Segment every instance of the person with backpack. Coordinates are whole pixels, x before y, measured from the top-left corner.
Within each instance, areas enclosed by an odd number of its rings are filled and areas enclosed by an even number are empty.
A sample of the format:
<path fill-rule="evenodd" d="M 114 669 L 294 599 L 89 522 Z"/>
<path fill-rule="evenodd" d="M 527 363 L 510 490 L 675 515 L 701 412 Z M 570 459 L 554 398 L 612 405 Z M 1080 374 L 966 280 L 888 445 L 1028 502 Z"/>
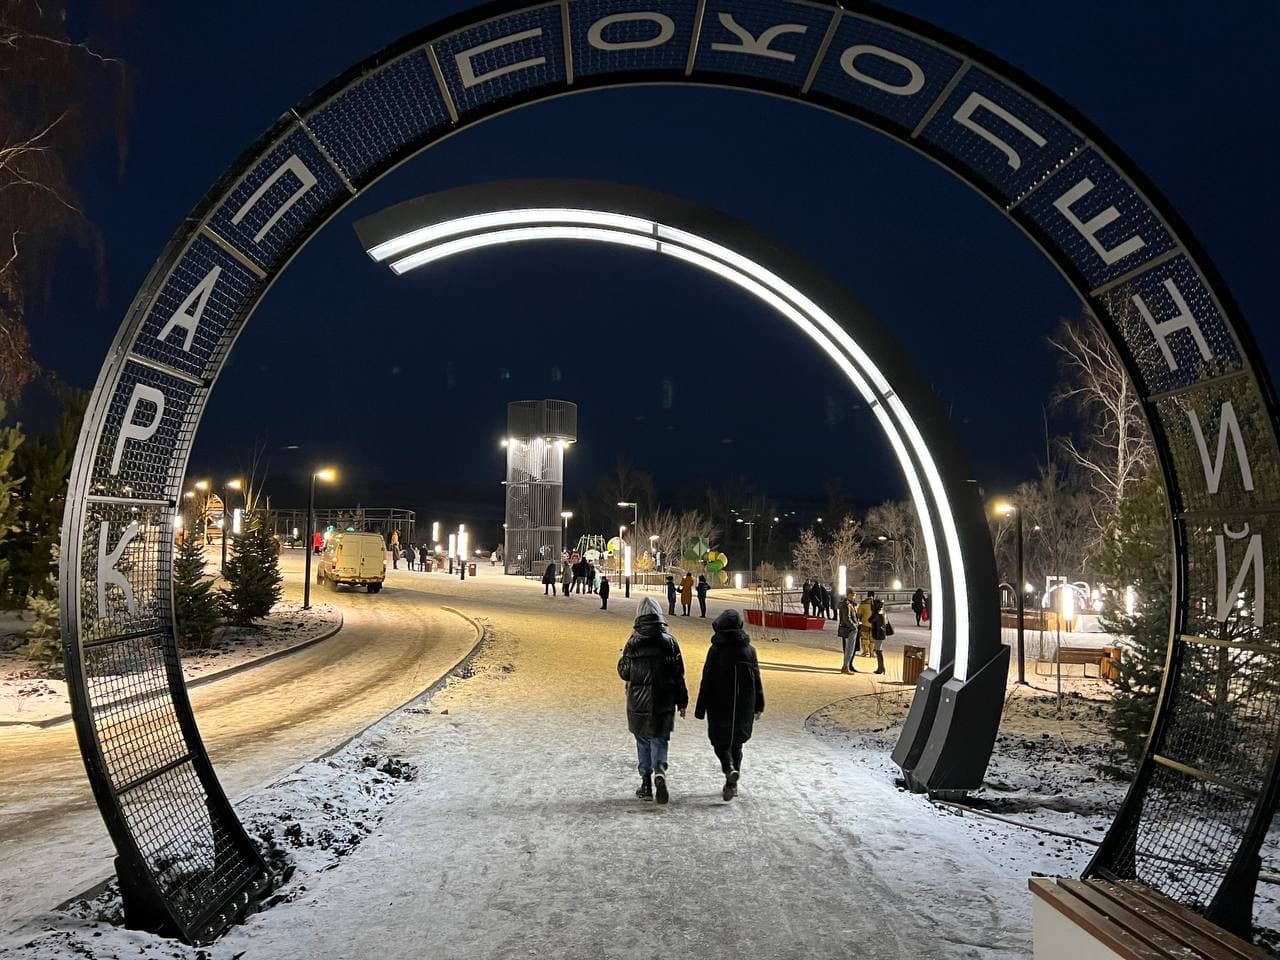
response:
<path fill-rule="evenodd" d="M 632 633 L 625 646 L 617 666 L 617 672 L 626 685 L 626 704 L 628 727 L 636 742 L 641 784 L 634 794 L 639 799 L 665 804 L 670 800 L 667 781 L 669 740 L 674 728 L 674 717 L 677 712 L 684 717 L 689 702 L 680 647 L 668 630 L 666 621 L 656 600 L 647 596 L 639 602 Z"/>
<path fill-rule="evenodd" d="M 601 600 L 601 609 L 606 611 L 610 589 L 609 581 L 607 577 L 601 577 L 598 590 L 598 594 Z"/>
<path fill-rule="evenodd" d="M 557 593 L 557 581 L 555 563 L 549 563 L 546 568 L 542 581 L 544 588 L 544 596 L 550 595 L 553 596 Z"/>
<path fill-rule="evenodd" d="M 403 548 L 403 554 L 406 564 L 406 569 L 410 571 L 414 570 L 414 564 L 416 560 L 416 553 L 411 543 L 406 543 Z"/>
<path fill-rule="evenodd" d="M 743 746 L 752 736 L 754 720 L 763 713 L 765 702 L 757 654 L 744 627 L 742 615 L 737 609 L 723 611 L 713 622 L 713 634 L 704 667 L 695 708 L 695 718 L 707 720 L 708 736 L 725 776 L 722 797 L 726 802 L 736 796 L 742 767 Z"/>
<path fill-rule="evenodd" d="M 695 589 L 700 609 L 700 617 L 706 618 L 706 601 L 709 588 L 705 575 L 700 575 Z"/>
<path fill-rule="evenodd" d="M 665 584 L 669 609 L 669 615 L 675 615 L 675 607 L 677 592 L 676 586 L 672 575 L 667 575 Z"/>

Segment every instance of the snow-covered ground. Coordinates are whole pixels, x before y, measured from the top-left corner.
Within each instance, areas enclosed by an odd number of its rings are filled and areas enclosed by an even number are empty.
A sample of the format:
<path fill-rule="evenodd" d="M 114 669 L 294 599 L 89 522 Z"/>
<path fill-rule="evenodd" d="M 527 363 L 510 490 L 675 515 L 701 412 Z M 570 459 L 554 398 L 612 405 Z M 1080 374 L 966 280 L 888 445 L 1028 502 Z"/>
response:
<path fill-rule="evenodd" d="M 267 618 L 249 629 L 226 625 L 218 628 L 210 648 L 204 651 L 183 653 L 183 672 L 188 682 L 201 681 L 298 646 L 306 645 L 321 636 L 332 635 L 341 625 L 341 611 L 331 603 L 314 603 L 310 610 L 303 610 L 299 601 L 285 600 L 275 606 Z M 0 725 L 45 723 L 69 718 L 70 709 L 65 682 L 47 677 L 27 659 L 12 653 L 2 653 L 0 657 Z"/>

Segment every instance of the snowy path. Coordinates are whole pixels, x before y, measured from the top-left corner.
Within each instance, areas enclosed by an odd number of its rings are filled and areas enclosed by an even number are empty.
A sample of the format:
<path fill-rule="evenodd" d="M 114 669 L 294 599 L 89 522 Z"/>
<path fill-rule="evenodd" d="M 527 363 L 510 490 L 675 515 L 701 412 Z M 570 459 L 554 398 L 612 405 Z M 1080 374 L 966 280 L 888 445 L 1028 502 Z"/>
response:
<path fill-rule="evenodd" d="M 855 956 L 880 958 L 1029 956 L 1028 874 L 1076 869 L 1012 828 L 950 816 L 895 788 L 888 758 L 847 749 L 808 733 L 805 719 L 832 700 L 875 691 L 871 678 L 839 675 L 837 654 L 808 645 L 768 644 L 760 650 L 768 708 L 747 751 L 741 795 L 729 805 L 719 800 L 720 774 L 700 722 L 679 720 L 671 754 L 672 805 L 664 808 L 634 800 L 634 755 L 614 666 L 634 609 L 617 595 L 605 613 L 593 597 L 543 598 L 535 585 L 485 576 L 464 584 L 424 575 L 434 599 L 487 619 L 495 634 L 473 679 L 453 683 L 423 710 L 404 711 L 373 728 L 361 749 L 397 754 L 422 767 L 417 781 L 404 787 L 376 833 L 336 869 L 307 878 L 304 898 L 256 916 L 213 948 L 213 957 L 462 958 L 533 956 L 562 958 Z M 696 692 L 709 622 L 677 618 L 674 624 Z"/>
<path fill-rule="evenodd" d="M 345 628 L 333 638 L 295 654 L 192 691 L 193 707 L 221 781 L 233 799 L 258 789 L 299 764 L 335 746 L 427 688 L 466 655 L 475 642 L 475 629 L 461 617 L 425 600 L 416 581 L 395 579 L 381 595 L 323 591 L 315 598 L 342 606 Z M 0 729 L 0 929 L 8 929 L 31 914 L 48 909 L 111 874 L 112 849 L 90 794 L 72 727 L 43 730 L 24 728 Z M 285 565 L 292 577 L 287 596 L 296 595 L 301 563 Z"/>

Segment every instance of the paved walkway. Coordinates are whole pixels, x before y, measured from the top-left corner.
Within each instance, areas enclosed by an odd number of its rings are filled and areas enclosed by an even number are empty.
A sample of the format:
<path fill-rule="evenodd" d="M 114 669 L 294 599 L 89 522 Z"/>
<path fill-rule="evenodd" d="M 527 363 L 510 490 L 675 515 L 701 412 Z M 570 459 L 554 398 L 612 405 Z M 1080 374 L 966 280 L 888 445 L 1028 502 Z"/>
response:
<path fill-rule="evenodd" d="M 700 722 L 678 721 L 671 754 L 671 806 L 636 802 L 633 742 L 627 733 L 616 659 L 628 633 L 634 605 L 615 595 L 605 613 L 593 597 L 543 598 L 539 586 L 484 576 L 466 583 L 402 572 L 397 579 L 418 575 L 430 598 L 487 618 L 496 633 L 474 679 L 455 683 L 432 700 L 430 713 L 406 712 L 376 728 L 372 749 L 398 752 L 422 767 L 419 780 L 405 788 L 377 832 L 338 868 L 310 879 L 303 899 L 258 916 L 217 944 L 215 956 L 340 958 L 505 957 L 606 958 L 806 958 L 832 956 L 888 958 L 1027 956 L 1030 951 L 1026 861 L 1011 866 L 1001 843 L 982 842 L 992 831 L 943 814 L 896 788 L 887 758 L 847 752 L 805 730 L 811 712 L 841 697 L 882 691 L 869 678 L 840 676 L 835 651 L 791 644 L 768 644 L 760 650 L 768 709 L 747 749 L 740 797 L 728 805 L 719 799 L 720 773 Z M 707 646 L 709 621 L 675 619 L 694 692 Z"/>

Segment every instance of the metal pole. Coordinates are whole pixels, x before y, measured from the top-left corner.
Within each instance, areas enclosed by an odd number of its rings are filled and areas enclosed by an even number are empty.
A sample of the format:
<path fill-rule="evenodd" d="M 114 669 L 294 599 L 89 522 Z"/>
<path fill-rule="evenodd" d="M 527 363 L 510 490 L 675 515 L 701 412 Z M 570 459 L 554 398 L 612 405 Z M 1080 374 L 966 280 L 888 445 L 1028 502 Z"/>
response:
<path fill-rule="evenodd" d="M 309 494 L 307 516 L 307 527 L 304 539 L 305 552 L 304 595 L 303 610 L 310 609 L 310 595 L 313 540 L 315 529 L 315 494 L 316 482 L 315 471 L 312 471 L 309 486 Z"/>
<path fill-rule="evenodd" d="M 1018 683 L 1025 685 L 1024 624 L 1024 612 L 1025 602 L 1023 558 L 1023 523 L 1021 507 L 1016 510 L 1017 564 L 1017 582 L 1016 586 L 1017 606 L 1017 646 L 1018 668 Z"/>
<path fill-rule="evenodd" d="M 747 521 L 748 533 L 749 567 L 748 573 L 750 579 L 754 577 L 753 550 L 753 533 L 754 521 Z"/>
<path fill-rule="evenodd" d="M 221 537 L 221 573 L 225 578 L 225 569 L 227 561 L 228 515 L 228 507 L 229 507 L 227 486 L 224 485 L 221 489 L 222 508 L 221 527 L 220 525 Z"/>

